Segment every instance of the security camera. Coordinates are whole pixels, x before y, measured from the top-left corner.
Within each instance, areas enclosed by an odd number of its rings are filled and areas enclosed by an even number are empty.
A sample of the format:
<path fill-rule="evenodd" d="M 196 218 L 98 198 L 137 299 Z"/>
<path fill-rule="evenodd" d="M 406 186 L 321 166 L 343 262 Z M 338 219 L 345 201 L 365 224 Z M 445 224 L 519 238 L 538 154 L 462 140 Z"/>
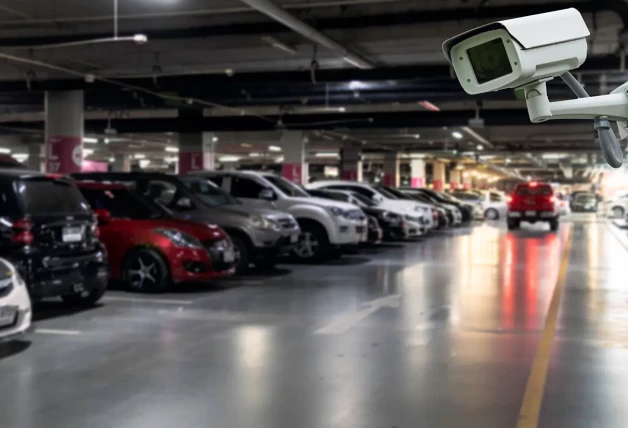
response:
<path fill-rule="evenodd" d="M 555 77 L 581 66 L 587 55 L 587 43 L 586 38 L 590 33 L 580 13 L 573 8 L 563 10 L 496 22 L 485 25 L 463 33 L 444 42 L 443 51 L 446 57 L 452 64 L 456 75 L 464 90 L 470 94 L 477 94 L 522 86 L 533 81 Z"/>
<path fill-rule="evenodd" d="M 610 166 L 617 168 L 623 164 L 623 153 L 611 126 L 611 121 L 616 121 L 621 138 L 628 138 L 628 82 L 608 94 L 591 97 L 570 72 L 583 64 L 587 55 L 587 37 L 590 33 L 580 13 L 573 8 L 491 23 L 463 33 L 444 42 L 443 53 L 452 65 L 456 75 L 464 90 L 471 95 L 511 88 L 517 88 L 523 92 L 531 122 L 536 123 L 554 119 L 593 119 L 604 158 Z M 576 93 L 578 99 L 550 102 L 547 93 L 546 81 L 558 76 Z"/>

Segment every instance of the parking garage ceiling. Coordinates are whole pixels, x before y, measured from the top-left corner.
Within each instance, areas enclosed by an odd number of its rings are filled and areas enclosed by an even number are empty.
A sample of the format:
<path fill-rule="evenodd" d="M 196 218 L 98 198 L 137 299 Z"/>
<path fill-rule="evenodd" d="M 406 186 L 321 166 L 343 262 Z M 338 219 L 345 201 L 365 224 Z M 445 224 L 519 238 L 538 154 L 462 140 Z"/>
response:
<path fill-rule="evenodd" d="M 310 150 L 336 148 L 348 142 L 363 146 L 366 153 L 398 151 L 456 156 L 466 153 L 493 162 L 559 171 L 560 153 L 571 154 L 575 163 L 590 167 L 597 162 L 598 146 L 590 123 L 559 122 L 543 125 L 530 125 L 525 106 L 506 90 L 473 98 L 462 92 L 439 48 L 443 40 L 466 29 L 494 20 L 571 7 L 581 10 L 593 35 L 589 38 L 589 57 L 577 75 L 592 95 L 606 93 L 628 80 L 625 70 L 624 26 L 628 18 L 628 5 L 622 0 L 535 1 L 425 0 L 421 1 L 383 0 L 275 1 L 297 24 L 283 22 L 267 8 L 269 1 L 237 0 L 117 0 L 117 15 L 114 0 L 79 0 L 37 1 L 0 0 L 0 132 L 5 133 L 6 144 L 14 147 L 41 139 L 43 127 L 43 98 L 46 90 L 83 89 L 86 95 L 86 132 L 98 136 L 107 128 L 116 128 L 119 150 L 139 139 L 159 150 L 180 132 L 211 131 L 221 134 L 220 152 L 237 152 L 242 135 L 256 135 L 248 141 L 276 141 L 282 129 L 302 129 L 310 133 Z M 549 84 L 551 97 L 571 98 L 570 90 L 559 82 Z M 530 158 L 544 155 L 553 158 L 541 164 Z M 180 116 L 179 110 L 195 110 L 202 113 Z"/>

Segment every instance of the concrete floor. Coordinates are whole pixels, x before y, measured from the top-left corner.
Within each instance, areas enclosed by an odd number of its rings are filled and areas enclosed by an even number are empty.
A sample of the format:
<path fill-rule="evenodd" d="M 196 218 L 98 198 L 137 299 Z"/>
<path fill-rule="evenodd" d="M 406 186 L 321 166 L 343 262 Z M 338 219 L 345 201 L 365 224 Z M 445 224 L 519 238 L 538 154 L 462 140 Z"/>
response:
<path fill-rule="evenodd" d="M 509 234 L 500 222 L 439 233 L 423 242 L 388 246 L 322 266 L 284 266 L 286 270 L 224 281 L 213 287 L 193 287 L 160 296 L 110 292 L 101 307 L 76 314 L 51 301 L 38 310 L 37 332 L 26 342 L 0 346 L 0 427 L 5 428 L 173 428 L 291 428 L 516 427 L 522 403 L 569 233 L 573 233 L 566 280 L 550 356 L 538 426 L 550 428 L 619 427 L 628 421 L 628 254 L 625 234 L 587 215 L 563 224 L 557 235 L 537 226 Z"/>

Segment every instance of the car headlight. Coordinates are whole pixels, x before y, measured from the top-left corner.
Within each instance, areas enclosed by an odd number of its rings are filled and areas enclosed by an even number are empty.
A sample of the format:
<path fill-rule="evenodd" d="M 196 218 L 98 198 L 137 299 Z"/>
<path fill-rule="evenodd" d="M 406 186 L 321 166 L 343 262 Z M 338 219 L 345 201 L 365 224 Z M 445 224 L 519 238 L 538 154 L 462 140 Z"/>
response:
<path fill-rule="evenodd" d="M 347 212 L 341 208 L 333 206 L 328 208 L 330 212 L 334 215 L 338 217 L 345 217 L 347 216 Z"/>
<path fill-rule="evenodd" d="M 384 211 L 379 213 L 378 217 L 382 220 L 388 223 L 393 224 L 398 224 L 401 219 L 402 218 L 398 215 L 387 211 Z"/>
<path fill-rule="evenodd" d="M 404 217 L 406 221 L 414 222 L 418 222 L 418 217 L 416 217 L 409 215 L 405 215 Z"/>
<path fill-rule="evenodd" d="M 279 225 L 274 221 L 262 215 L 252 214 L 248 216 L 255 227 L 260 229 L 269 230 L 280 230 Z"/>
<path fill-rule="evenodd" d="M 176 229 L 157 228 L 152 231 L 155 233 L 167 237 L 175 246 L 180 247 L 197 249 L 201 249 L 204 247 L 199 240 L 192 236 L 186 233 Z"/>

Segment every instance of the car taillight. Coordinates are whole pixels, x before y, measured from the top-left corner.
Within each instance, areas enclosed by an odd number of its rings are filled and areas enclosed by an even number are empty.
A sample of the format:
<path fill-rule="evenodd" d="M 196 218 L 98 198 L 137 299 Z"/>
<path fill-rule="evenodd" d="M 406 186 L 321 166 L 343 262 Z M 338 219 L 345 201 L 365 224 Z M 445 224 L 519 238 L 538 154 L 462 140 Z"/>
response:
<path fill-rule="evenodd" d="M 13 242 L 25 245 L 29 245 L 33 243 L 34 237 L 31 231 L 32 227 L 32 222 L 28 219 L 20 219 L 15 221 L 12 225 L 13 232 L 12 242 Z"/>
<path fill-rule="evenodd" d="M 549 198 L 549 202 L 550 202 L 554 203 L 556 200 L 555 196 L 550 196 Z"/>
<path fill-rule="evenodd" d="M 506 198 L 507 203 L 509 203 L 509 204 L 513 202 L 513 197 L 510 195 L 509 194 Z"/>

